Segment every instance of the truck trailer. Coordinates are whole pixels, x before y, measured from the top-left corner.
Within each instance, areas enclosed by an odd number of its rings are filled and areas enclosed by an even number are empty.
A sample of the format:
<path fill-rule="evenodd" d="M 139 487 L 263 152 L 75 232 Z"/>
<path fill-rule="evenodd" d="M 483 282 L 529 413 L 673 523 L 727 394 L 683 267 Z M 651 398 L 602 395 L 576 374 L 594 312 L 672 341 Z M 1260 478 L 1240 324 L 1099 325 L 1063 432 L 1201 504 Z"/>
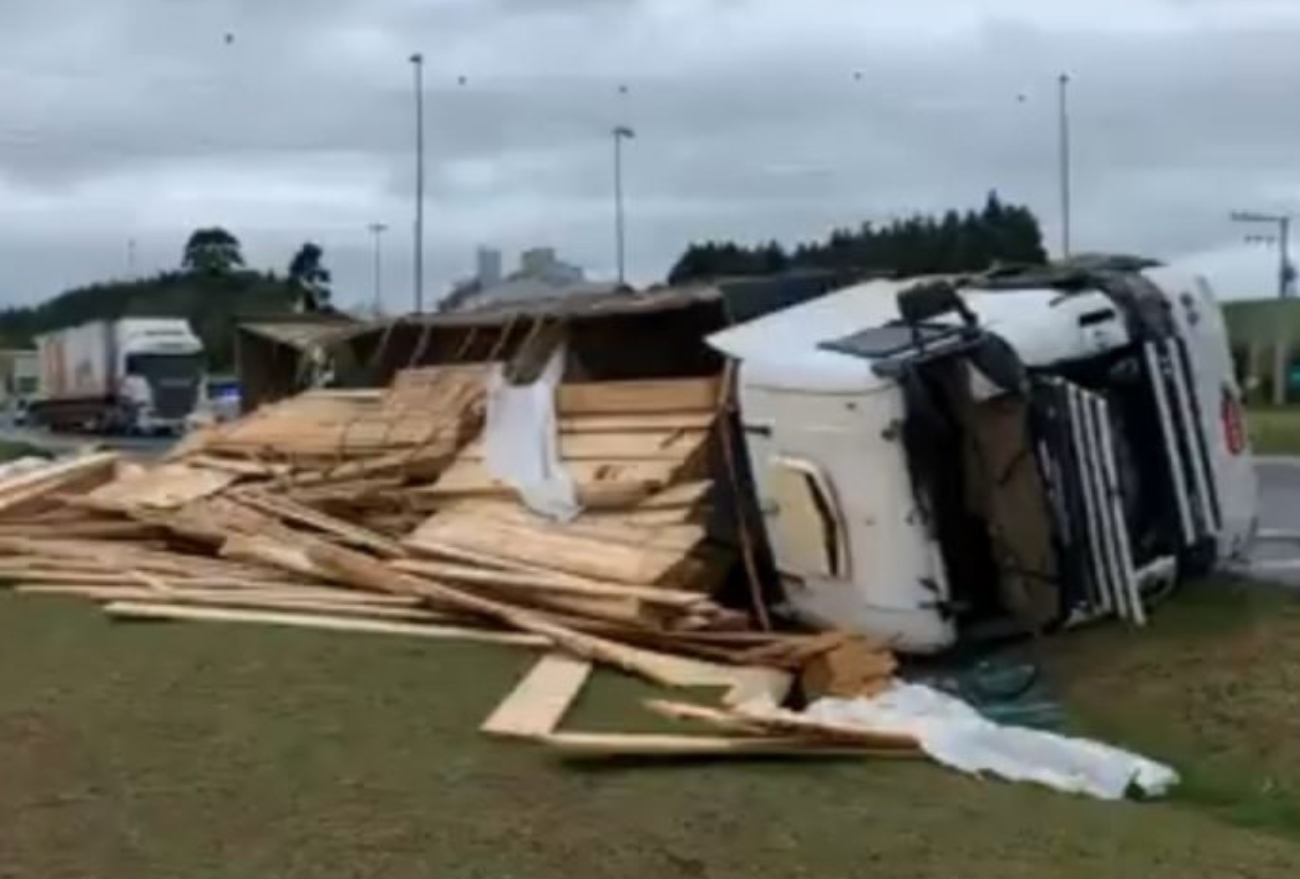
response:
<path fill-rule="evenodd" d="M 183 318 L 123 318 L 118 320 L 93 322 L 48 333 L 37 338 L 40 362 L 39 396 L 31 405 L 29 418 L 37 424 L 60 430 L 85 430 L 102 433 L 131 433 L 146 434 L 179 433 L 202 400 L 204 375 L 204 350 L 201 342 Z"/>
<path fill-rule="evenodd" d="M 1243 557 L 1257 527 L 1257 485 L 1222 315 L 1206 280 L 1136 259 L 1100 259 L 970 277 L 875 281 L 848 288 L 715 334 L 709 342 L 738 362 L 740 416 L 760 513 L 786 608 L 809 623 L 858 630 L 911 652 L 941 651 L 967 635 L 1038 633 L 1112 616 L 1143 625 L 1153 604 L 1182 581 Z"/>

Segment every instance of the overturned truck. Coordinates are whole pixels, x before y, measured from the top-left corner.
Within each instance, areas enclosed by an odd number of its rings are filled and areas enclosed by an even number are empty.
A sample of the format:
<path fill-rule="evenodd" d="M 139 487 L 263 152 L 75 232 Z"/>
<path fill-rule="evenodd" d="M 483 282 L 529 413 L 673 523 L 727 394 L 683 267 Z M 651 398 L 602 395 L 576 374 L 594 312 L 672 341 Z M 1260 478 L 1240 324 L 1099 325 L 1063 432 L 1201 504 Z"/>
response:
<path fill-rule="evenodd" d="M 1222 317 L 1207 282 L 1150 263 L 1121 259 L 1098 260 L 961 279 L 876 281 L 854 286 L 715 334 L 709 343 L 739 362 L 739 399 L 744 435 L 767 537 L 780 578 L 783 602 L 804 620 L 888 637 L 898 649 L 925 652 L 943 649 L 963 636 L 1056 629 L 1111 615 L 1142 625 L 1150 605 L 1186 577 L 1202 574 L 1243 554 L 1256 528 L 1256 483 Z"/>

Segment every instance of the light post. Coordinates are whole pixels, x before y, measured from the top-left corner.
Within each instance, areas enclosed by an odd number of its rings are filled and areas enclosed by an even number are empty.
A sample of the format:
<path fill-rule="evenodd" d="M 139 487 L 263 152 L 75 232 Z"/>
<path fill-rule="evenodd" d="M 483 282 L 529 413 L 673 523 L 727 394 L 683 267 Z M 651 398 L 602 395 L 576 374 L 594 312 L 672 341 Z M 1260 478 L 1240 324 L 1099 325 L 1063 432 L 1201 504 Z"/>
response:
<path fill-rule="evenodd" d="M 415 97 L 416 153 L 416 180 L 413 271 L 414 295 L 414 311 L 418 314 L 423 312 L 424 294 L 424 201 L 425 180 L 424 159 L 424 120 L 423 67 L 424 59 L 422 53 L 415 53 L 410 56 L 410 62 L 413 66 Z"/>
<path fill-rule="evenodd" d="M 389 228 L 385 223 L 373 222 L 367 227 L 373 238 L 373 311 L 377 318 L 382 312 L 382 235 Z"/>
<path fill-rule="evenodd" d="M 626 275 L 625 252 L 625 229 L 622 174 L 622 145 L 624 140 L 635 138 L 635 132 L 629 126 L 619 125 L 612 130 L 614 149 L 614 162 L 615 228 L 618 284 L 624 286 Z"/>
<path fill-rule="evenodd" d="M 1070 76 L 1062 72 L 1058 78 L 1058 118 L 1059 156 L 1058 167 L 1060 195 L 1061 223 L 1061 249 L 1063 258 L 1068 259 L 1071 254 L 1071 149 L 1070 138 L 1069 93 Z"/>

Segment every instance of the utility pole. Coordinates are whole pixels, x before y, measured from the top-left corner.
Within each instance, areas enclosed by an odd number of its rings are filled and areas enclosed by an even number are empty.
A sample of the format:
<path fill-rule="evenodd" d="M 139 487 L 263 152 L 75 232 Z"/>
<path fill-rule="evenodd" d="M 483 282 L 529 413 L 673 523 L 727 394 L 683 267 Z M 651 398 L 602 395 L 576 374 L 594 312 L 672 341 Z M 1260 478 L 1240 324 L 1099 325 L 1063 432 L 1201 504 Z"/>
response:
<path fill-rule="evenodd" d="M 423 313 L 424 293 L 424 191 L 425 187 L 424 148 L 423 54 L 415 53 L 410 58 L 414 73 L 416 140 L 416 184 L 414 238 L 413 280 L 414 286 L 414 310 L 416 314 Z"/>
<path fill-rule="evenodd" d="M 1058 165 L 1060 196 L 1061 222 L 1061 251 L 1063 260 L 1071 256 L 1071 167 L 1069 97 L 1070 76 L 1062 72 L 1058 78 L 1058 109 L 1059 161 Z"/>
<path fill-rule="evenodd" d="M 622 146 L 624 139 L 635 139 L 635 132 L 629 126 L 619 125 L 613 129 L 614 157 L 615 232 L 618 282 L 620 286 L 625 285 L 626 275 L 625 252 L 625 230 L 622 175 Z"/>
<path fill-rule="evenodd" d="M 382 292 L 382 235 L 389 228 L 385 223 L 373 222 L 367 227 L 373 238 L 373 306 L 374 314 L 377 318 L 382 312 L 383 297 Z"/>
<path fill-rule="evenodd" d="M 1249 211 L 1234 211 L 1230 218 L 1237 223 L 1272 226 L 1276 228 L 1276 241 L 1279 253 L 1278 282 L 1278 299 L 1287 299 L 1294 295 L 1294 269 L 1290 261 L 1289 250 L 1289 240 L 1292 217 L 1287 214 L 1273 214 Z M 1291 343 L 1289 323 L 1285 316 L 1280 316 L 1276 324 L 1278 335 L 1274 343 L 1273 386 L 1273 401 L 1275 405 L 1284 405 L 1287 401 L 1290 378 Z M 1274 242 L 1273 236 L 1247 236 L 1248 241 Z"/>
<path fill-rule="evenodd" d="M 127 258 L 128 280 L 134 280 L 137 278 L 136 267 L 137 243 L 135 238 L 129 238 L 127 244 Z"/>

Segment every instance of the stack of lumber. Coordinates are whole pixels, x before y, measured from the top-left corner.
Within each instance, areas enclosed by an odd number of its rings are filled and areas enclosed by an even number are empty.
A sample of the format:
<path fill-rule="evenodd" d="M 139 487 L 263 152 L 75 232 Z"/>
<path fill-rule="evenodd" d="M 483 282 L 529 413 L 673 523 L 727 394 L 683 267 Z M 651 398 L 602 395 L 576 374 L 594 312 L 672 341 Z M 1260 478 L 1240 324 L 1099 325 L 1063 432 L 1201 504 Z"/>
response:
<path fill-rule="evenodd" d="M 149 467 L 127 464 L 110 454 L 90 454 L 0 479 L 0 578 L 21 593 L 72 595 L 98 602 L 114 618 L 258 624 L 505 644 L 548 651 L 539 666 L 484 727 L 492 733 L 532 737 L 566 750 L 599 752 L 593 739 L 553 738 L 562 713 L 596 663 L 669 687 L 720 687 L 729 713 L 756 699 L 779 704 L 800 674 L 830 653 L 868 657 L 865 681 L 887 682 L 893 659 L 881 644 L 845 652 L 843 635 L 756 632 L 746 611 L 721 606 L 711 595 L 731 561 L 728 548 L 711 542 L 701 522 L 712 490 L 707 451 L 720 395 L 717 379 L 562 385 L 557 394 L 561 452 L 587 509 L 574 522 L 560 523 L 535 515 L 483 468 L 484 365 L 406 370 L 386 390 L 312 391 L 186 441 L 165 462 Z M 828 738 L 733 717 L 716 728 L 821 753 Z M 836 748 L 863 748 L 831 737 Z"/>
<path fill-rule="evenodd" d="M 318 474 L 368 475 L 417 461 L 443 464 L 482 427 L 484 367 L 478 364 L 403 371 L 388 390 L 314 390 L 262 408 L 245 418 L 206 430 L 185 443 L 173 457 L 203 456 L 256 462 L 264 466 L 282 461 L 301 471 L 322 471 Z"/>

